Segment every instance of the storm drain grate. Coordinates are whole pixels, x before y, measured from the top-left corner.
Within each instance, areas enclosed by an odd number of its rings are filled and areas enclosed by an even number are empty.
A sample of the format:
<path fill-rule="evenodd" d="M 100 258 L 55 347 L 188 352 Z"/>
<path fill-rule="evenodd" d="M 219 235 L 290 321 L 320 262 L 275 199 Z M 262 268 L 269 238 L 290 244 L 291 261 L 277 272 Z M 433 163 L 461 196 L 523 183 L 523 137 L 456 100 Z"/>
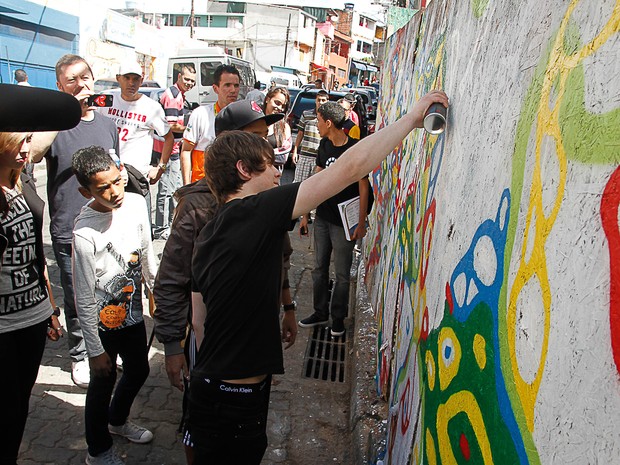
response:
<path fill-rule="evenodd" d="M 346 333 L 342 336 L 334 337 L 331 336 L 329 327 L 319 326 L 315 326 L 308 342 L 304 359 L 303 377 L 334 382 L 345 382 L 345 375 Z"/>

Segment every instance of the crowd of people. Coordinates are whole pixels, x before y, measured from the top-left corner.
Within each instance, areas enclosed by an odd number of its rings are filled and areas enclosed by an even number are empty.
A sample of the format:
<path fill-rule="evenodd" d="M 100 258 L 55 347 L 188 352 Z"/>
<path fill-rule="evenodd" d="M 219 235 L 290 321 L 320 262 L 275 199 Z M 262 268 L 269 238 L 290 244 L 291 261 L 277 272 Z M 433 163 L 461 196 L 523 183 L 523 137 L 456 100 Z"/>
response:
<path fill-rule="evenodd" d="M 15 374 L 0 386 L 0 393 L 9 401 L 9 415 L 0 416 L 1 441 L 0 464 L 15 464 L 28 413 L 28 402 L 42 358 L 46 337 L 56 341 L 63 335 L 47 275 L 42 232 L 43 202 L 36 194 L 33 180 L 22 171 L 27 162 L 46 160 L 50 235 L 64 293 L 63 309 L 74 383 L 87 389 L 85 411 L 86 464 L 123 464 L 113 445 L 112 434 L 139 444 L 152 441 L 153 432 L 130 421 L 131 405 L 149 375 L 148 346 L 144 321 L 143 294 L 152 302 L 155 335 L 164 346 L 166 369 L 171 385 L 184 392 L 183 431 L 188 464 L 259 464 L 267 447 L 266 427 L 272 376 L 284 373 L 283 350 L 295 343 L 298 328 L 329 324 L 332 337 L 344 335 L 353 247 L 366 234 L 366 217 L 373 202 L 367 176 L 412 130 L 421 127 L 424 111 L 434 102 L 449 104 L 443 91 L 434 91 L 421 98 L 407 115 L 374 135 L 358 141 L 349 101 L 329 102 L 327 91 L 318 92 L 315 107 L 301 118 L 295 143 L 284 116 L 291 102 L 286 88 L 272 87 L 261 104 L 252 99 L 238 100 L 240 76 L 235 66 L 221 65 L 214 72 L 215 104 L 201 106 L 190 113 L 184 94 L 196 83 L 196 70 L 185 65 L 159 103 L 137 92 L 144 77 L 139 63 L 122 63 L 117 76 L 121 91 L 110 107 L 93 108 L 86 100 L 93 95 L 94 76 L 88 63 L 78 55 L 65 55 L 55 65 L 58 89 L 77 98 L 83 111 L 79 125 L 67 131 L 39 133 L 0 133 L 0 278 L 0 361 Z M 316 264 L 313 276 L 314 314 L 297 322 L 288 276 L 291 252 L 289 233 L 300 219 L 300 233 L 305 233 L 313 220 Z M 352 229 L 346 231 L 339 214 L 339 203 L 359 200 L 359 218 Z M 298 167 L 293 184 L 280 185 L 283 167 L 290 155 Z M 330 259 L 333 251 L 336 277 L 330 303 L 328 295 Z M 152 246 L 153 237 L 167 240 L 158 264 Z M 150 188 L 158 185 L 153 223 Z M 122 363 L 122 373 L 117 383 L 117 361 Z"/>

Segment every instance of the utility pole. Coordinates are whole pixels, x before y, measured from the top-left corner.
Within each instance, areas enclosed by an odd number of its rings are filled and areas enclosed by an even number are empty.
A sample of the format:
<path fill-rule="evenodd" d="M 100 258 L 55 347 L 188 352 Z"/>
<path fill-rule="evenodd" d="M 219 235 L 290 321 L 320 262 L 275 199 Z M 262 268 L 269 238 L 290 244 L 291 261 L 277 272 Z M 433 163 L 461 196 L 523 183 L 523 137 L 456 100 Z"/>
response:
<path fill-rule="evenodd" d="M 190 38 L 194 38 L 194 0 L 191 0 L 190 22 Z"/>
<path fill-rule="evenodd" d="M 256 69 L 256 57 L 257 53 L 258 35 L 258 28 L 259 24 L 258 21 L 255 25 L 255 33 L 254 52 L 254 61 L 253 68 Z"/>
<path fill-rule="evenodd" d="M 284 61 L 283 66 L 286 67 L 287 53 L 288 45 L 290 30 L 291 14 L 289 14 L 288 19 L 288 23 L 286 33 L 286 37 L 284 55 Z"/>

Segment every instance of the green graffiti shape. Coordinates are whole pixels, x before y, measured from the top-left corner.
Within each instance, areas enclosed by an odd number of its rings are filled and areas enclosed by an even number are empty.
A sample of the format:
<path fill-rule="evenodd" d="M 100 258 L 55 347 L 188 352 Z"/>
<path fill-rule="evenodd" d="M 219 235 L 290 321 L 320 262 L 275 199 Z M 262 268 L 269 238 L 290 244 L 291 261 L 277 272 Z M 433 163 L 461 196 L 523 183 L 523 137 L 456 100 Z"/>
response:
<path fill-rule="evenodd" d="M 585 109 L 585 77 L 584 66 L 580 63 L 569 75 L 565 84 L 566 88 L 560 107 L 559 117 L 560 127 L 563 143 L 568 159 L 586 164 L 608 164 L 620 162 L 620 150 L 618 150 L 618 141 L 620 141 L 620 107 L 603 114 L 593 114 Z M 564 51 L 568 54 L 575 53 L 581 46 L 578 27 L 571 21 L 564 38 Z"/>
<path fill-rule="evenodd" d="M 436 450 L 436 464 L 440 465 L 449 453 L 438 446 L 438 411 L 455 395 L 464 391 L 470 393 L 476 401 L 482 417 L 485 432 L 489 442 L 493 463 L 498 464 L 519 464 L 519 458 L 509 431 L 502 419 L 497 393 L 494 365 L 496 356 L 493 346 L 493 320 L 491 308 L 484 302 L 475 306 L 466 322 L 459 322 L 450 312 L 446 303 L 442 321 L 439 327 L 431 331 L 426 340 L 420 340 L 419 363 L 422 369 L 424 432 L 422 436 L 424 440 L 423 452 L 425 464 L 431 463 L 427 455 L 426 438 L 427 428 L 434 439 Z M 482 451 L 472 424 L 466 413 L 458 412 L 447 421 L 447 434 L 451 451 L 459 465 L 484 463 Z M 440 334 L 443 328 L 451 328 L 458 340 L 460 360 L 458 370 L 444 390 L 441 389 L 439 373 L 441 363 L 446 364 L 457 345 L 440 347 Z M 477 361 L 473 348 L 476 335 L 484 339 L 484 363 L 482 369 Z M 430 373 L 426 353 L 431 352 L 434 365 Z M 430 375 L 435 380 L 428 380 Z"/>
<path fill-rule="evenodd" d="M 477 19 L 481 17 L 488 6 L 490 0 L 471 0 L 471 7 L 475 17 Z"/>

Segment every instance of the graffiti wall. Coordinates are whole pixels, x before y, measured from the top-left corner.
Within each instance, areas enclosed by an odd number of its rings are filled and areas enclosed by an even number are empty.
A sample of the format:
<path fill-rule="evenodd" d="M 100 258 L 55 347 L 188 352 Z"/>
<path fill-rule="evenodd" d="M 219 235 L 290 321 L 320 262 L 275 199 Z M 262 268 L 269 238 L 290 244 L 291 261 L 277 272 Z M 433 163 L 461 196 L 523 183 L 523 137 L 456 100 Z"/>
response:
<path fill-rule="evenodd" d="M 415 100 L 432 88 L 444 88 L 451 99 L 447 130 L 437 137 L 415 130 L 372 176 L 376 201 L 366 246 L 367 282 L 378 324 L 377 390 L 390 404 L 385 464 L 618 464 L 620 446 L 620 0 L 470 0 L 434 0 L 390 39 L 383 74 L 378 126 L 387 125 L 409 110 Z"/>

